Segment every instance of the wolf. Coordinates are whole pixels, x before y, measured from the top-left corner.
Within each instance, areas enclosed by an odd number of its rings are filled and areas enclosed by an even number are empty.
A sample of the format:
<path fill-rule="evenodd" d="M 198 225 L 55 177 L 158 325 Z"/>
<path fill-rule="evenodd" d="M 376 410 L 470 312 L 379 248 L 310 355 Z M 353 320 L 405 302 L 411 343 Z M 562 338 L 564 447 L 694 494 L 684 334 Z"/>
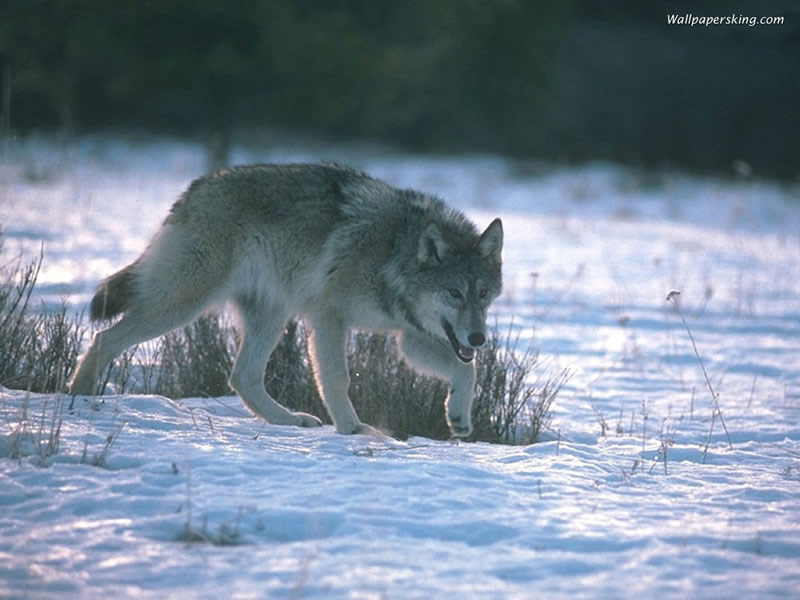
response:
<path fill-rule="evenodd" d="M 466 217 L 433 195 L 394 187 L 361 172 L 335 164 L 262 165 L 234 167 L 195 180 L 173 205 L 159 230 L 136 260 L 100 283 L 90 305 L 91 320 L 107 320 L 122 315 L 112 326 L 95 334 L 68 387 L 72 395 L 91 395 L 102 370 L 125 349 L 186 324 L 224 302 L 231 303 L 241 337 L 229 383 L 247 406 L 268 423 L 309 427 L 322 425 L 318 417 L 286 409 L 267 393 L 264 386 L 265 365 L 289 318 L 300 317 L 309 335 L 309 351 L 316 384 L 338 434 L 381 434 L 359 419 L 348 396 L 349 378 L 345 350 L 351 329 L 394 332 L 402 356 L 412 368 L 450 383 L 444 411 L 453 436 L 466 437 L 472 432 L 471 413 L 474 391 L 476 350 L 485 344 L 487 308 L 502 290 L 502 221 L 495 218 L 481 234 Z"/>

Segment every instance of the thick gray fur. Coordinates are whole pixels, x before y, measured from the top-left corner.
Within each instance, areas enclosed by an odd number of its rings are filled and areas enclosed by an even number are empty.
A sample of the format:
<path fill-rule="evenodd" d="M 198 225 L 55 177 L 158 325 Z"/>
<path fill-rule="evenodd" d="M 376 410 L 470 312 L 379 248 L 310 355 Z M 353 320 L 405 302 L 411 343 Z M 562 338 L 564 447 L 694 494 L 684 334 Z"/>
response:
<path fill-rule="evenodd" d="M 101 283 L 89 309 L 94 320 L 123 316 L 107 329 L 96 334 L 70 385 L 72 394 L 92 394 L 102 369 L 126 348 L 188 323 L 203 313 L 227 301 L 233 305 L 242 336 L 230 382 L 247 406 L 270 423 L 309 426 L 321 424 L 315 416 L 291 412 L 266 394 L 263 383 L 265 365 L 289 318 L 301 316 L 309 333 L 311 359 L 320 393 L 339 433 L 377 433 L 359 420 L 347 395 L 349 383 L 345 350 L 350 329 L 395 331 L 403 357 L 418 370 L 448 381 L 451 389 L 445 412 L 454 435 L 465 436 L 471 432 L 471 409 L 475 383 L 474 350 L 486 341 L 486 309 L 501 290 L 502 223 L 496 218 L 481 235 L 465 217 L 433 196 L 414 191 L 396 189 L 364 174 L 336 165 L 257 165 L 230 169 L 196 180 L 171 209 L 162 226 L 138 259 Z"/>

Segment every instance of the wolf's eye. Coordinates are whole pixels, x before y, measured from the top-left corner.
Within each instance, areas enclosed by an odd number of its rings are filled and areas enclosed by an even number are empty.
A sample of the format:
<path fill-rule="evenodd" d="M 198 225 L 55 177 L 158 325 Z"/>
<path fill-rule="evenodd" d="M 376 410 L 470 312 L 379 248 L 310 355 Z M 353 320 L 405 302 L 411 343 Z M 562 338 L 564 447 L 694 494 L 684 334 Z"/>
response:
<path fill-rule="evenodd" d="M 450 288 L 448 291 L 452 297 L 459 300 L 463 297 L 461 293 L 458 289 L 454 288 Z"/>
<path fill-rule="evenodd" d="M 479 292 L 479 297 L 481 298 L 485 298 L 488 294 L 488 289 L 486 288 L 481 288 Z"/>

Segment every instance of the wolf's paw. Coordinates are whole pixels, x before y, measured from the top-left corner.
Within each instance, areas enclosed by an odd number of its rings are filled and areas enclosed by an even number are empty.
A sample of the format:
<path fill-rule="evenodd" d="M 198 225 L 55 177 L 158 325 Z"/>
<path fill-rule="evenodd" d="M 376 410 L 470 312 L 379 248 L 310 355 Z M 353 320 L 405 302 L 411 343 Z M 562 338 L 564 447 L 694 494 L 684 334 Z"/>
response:
<path fill-rule="evenodd" d="M 364 423 L 360 423 L 355 429 L 353 433 L 360 435 L 366 435 L 384 438 L 388 436 L 376 428 Z"/>
<path fill-rule="evenodd" d="M 322 421 L 315 416 L 305 413 L 300 412 L 296 412 L 292 414 L 299 419 L 297 426 L 302 427 L 322 427 Z"/>
<path fill-rule="evenodd" d="M 89 396 L 94 395 L 95 392 L 93 380 L 84 378 L 76 378 L 68 384 L 68 394 L 72 396 Z"/>
<path fill-rule="evenodd" d="M 470 420 L 459 417 L 455 417 L 451 415 L 448 420 L 448 423 L 453 437 L 460 438 L 464 438 L 470 436 L 473 430 Z"/>

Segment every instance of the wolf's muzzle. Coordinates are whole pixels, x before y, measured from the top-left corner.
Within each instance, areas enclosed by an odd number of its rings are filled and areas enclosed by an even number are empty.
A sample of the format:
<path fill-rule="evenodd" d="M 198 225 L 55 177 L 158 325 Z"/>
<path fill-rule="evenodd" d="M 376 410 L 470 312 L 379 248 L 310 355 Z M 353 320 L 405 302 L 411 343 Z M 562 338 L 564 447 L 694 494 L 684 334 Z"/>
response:
<path fill-rule="evenodd" d="M 465 346 L 460 343 L 456 335 L 452 326 L 448 321 L 443 319 L 442 324 L 444 330 L 459 360 L 465 363 L 469 363 L 474 359 L 475 353 L 475 347 L 479 347 L 485 343 L 485 335 L 478 333 L 469 334 L 469 341 L 474 347 Z M 481 343 L 473 343 L 479 341 Z"/>

